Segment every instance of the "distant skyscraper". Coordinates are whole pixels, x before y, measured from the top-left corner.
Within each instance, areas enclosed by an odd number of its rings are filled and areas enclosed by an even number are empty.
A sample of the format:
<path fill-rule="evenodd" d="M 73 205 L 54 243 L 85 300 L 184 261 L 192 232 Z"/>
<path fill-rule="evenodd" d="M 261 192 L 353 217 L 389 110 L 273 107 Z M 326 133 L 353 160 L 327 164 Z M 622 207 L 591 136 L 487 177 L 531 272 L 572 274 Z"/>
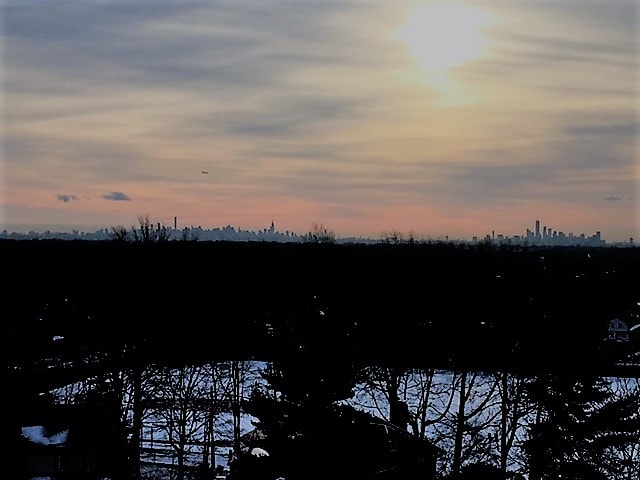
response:
<path fill-rule="evenodd" d="M 535 225 L 535 234 L 536 238 L 540 238 L 540 221 L 538 220 L 536 220 Z"/>

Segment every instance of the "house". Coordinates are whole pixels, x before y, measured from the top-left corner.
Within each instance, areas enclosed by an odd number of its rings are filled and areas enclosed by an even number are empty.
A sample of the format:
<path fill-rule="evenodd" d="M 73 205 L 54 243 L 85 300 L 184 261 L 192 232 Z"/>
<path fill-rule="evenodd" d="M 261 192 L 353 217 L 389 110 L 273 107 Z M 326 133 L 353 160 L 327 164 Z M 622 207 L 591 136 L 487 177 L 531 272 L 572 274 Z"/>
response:
<path fill-rule="evenodd" d="M 613 318 L 609 323 L 608 333 L 606 341 L 613 341 L 621 343 L 629 341 L 629 328 L 626 321 L 622 320 L 618 318 Z"/>
<path fill-rule="evenodd" d="M 603 351 L 608 358 L 613 360 L 619 364 L 633 365 L 640 368 L 640 323 L 636 323 L 632 320 L 630 325 L 627 321 L 615 318 L 610 321 L 603 343 Z"/>

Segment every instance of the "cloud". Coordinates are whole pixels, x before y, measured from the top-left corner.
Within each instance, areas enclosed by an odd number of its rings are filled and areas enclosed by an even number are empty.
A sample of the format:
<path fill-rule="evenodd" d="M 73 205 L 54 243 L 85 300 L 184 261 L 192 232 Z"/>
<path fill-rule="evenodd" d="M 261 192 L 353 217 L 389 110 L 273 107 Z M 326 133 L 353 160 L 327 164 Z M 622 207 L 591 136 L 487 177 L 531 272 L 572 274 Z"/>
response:
<path fill-rule="evenodd" d="M 312 3 L 295 6 L 274 4 L 264 8 L 254 5 L 231 4 L 228 8 L 215 7 L 207 8 L 197 4 L 180 6 L 174 5 L 158 8 L 137 4 L 54 6 L 39 9 L 14 7 L 6 10 L 6 36 L 11 41 L 6 55 L 13 66 L 38 64 L 59 79 L 68 78 L 75 87 L 85 84 L 96 86 L 158 87 L 205 88 L 219 96 L 221 87 L 228 91 L 230 86 L 253 89 L 279 81 L 286 69 L 310 59 L 332 62 L 339 59 L 339 54 L 327 42 L 327 22 L 322 21 L 324 11 Z M 290 49 L 288 39 L 295 39 L 299 48 Z M 14 89 L 24 89 L 26 85 L 10 83 Z M 304 48 L 310 42 L 313 48 Z"/>
<path fill-rule="evenodd" d="M 109 194 L 105 194 L 104 193 L 103 198 L 107 200 L 122 201 L 129 201 L 131 200 L 128 196 L 121 192 L 112 192 Z"/>
<path fill-rule="evenodd" d="M 73 200 L 78 200 L 78 198 L 76 195 L 70 194 L 59 194 L 58 196 L 57 194 L 57 199 L 62 201 L 66 203 Z"/>
<path fill-rule="evenodd" d="M 640 125 L 636 121 L 631 121 L 626 123 L 616 123 L 587 125 L 579 125 L 568 128 L 568 133 L 575 135 L 598 136 L 630 136 L 635 137 L 640 131 Z"/>
<path fill-rule="evenodd" d="M 244 136 L 253 135 L 271 137 L 275 135 L 279 137 L 285 135 L 292 136 L 296 133 L 315 125 L 348 116 L 352 111 L 357 111 L 358 101 L 353 99 L 324 97 L 320 99 L 299 92 L 294 96 L 276 95 L 268 101 L 266 110 L 257 116 L 255 112 L 229 113 L 225 119 L 225 128 L 232 133 Z"/>
<path fill-rule="evenodd" d="M 467 199 L 472 198 L 476 201 L 492 199 L 500 199 L 534 197 L 539 194 L 541 186 L 555 184 L 558 180 L 556 171 L 544 163 L 530 164 L 513 164 L 503 163 L 498 165 L 476 164 L 460 164 L 449 167 L 447 181 L 440 187 L 443 193 L 451 198 L 456 197 Z"/>
<path fill-rule="evenodd" d="M 608 195 L 610 196 L 604 197 L 604 200 L 609 201 L 621 201 L 622 199 L 620 197 L 612 195 Z"/>

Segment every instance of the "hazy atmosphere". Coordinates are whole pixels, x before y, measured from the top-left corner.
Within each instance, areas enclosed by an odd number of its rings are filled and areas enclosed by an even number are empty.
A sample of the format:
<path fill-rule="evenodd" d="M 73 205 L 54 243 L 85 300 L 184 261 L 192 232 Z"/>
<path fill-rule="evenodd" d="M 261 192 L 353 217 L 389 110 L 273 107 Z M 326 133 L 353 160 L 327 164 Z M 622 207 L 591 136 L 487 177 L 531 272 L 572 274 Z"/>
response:
<path fill-rule="evenodd" d="M 639 192 L 639 2 L 632 0 L 600 1 L 477 1 L 436 3 L 428 1 L 268 1 L 172 2 L 85 0 L 74 2 L 8 1 L 0 7 L 0 51 L 2 62 L 2 187 L 0 219 L 2 229 L 32 228 L 38 225 L 94 226 L 133 225 L 142 213 L 171 224 L 209 227 L 231 224 L 246 228 L 264 228 L 274 220 L 280 229 L 305 232 L 313 221 L 328 225 L 339 235 L 377 236 L 389 228 L 424 235 L 468 238 L 494 230 L 509 235 L 522 233 L 537 218 L 565 231 L 601 233 L 611 242 L 640 237 Z"/>

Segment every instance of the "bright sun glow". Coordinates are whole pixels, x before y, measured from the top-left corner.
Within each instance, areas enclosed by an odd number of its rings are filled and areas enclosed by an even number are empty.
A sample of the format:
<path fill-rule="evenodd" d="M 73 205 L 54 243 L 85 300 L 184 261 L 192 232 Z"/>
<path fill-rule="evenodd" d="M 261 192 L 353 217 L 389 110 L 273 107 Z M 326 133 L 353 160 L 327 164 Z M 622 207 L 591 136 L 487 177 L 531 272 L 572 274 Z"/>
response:
<path fill-rule="evenodd" d="M 407 45 L 412 55 L 426 72 L 443 73 L 449 69 L 460 65 L 466 62 L 483 56 L 486 44 L 486 39 L 482 33 L 482 28 L 489 22 L 489 15 L 481 10 L 464 5 L 442 3 L 444 4 L 427 4 L 414 7 L 409 14 L 408 20 L 397 32 L 397 37 Z"/>

